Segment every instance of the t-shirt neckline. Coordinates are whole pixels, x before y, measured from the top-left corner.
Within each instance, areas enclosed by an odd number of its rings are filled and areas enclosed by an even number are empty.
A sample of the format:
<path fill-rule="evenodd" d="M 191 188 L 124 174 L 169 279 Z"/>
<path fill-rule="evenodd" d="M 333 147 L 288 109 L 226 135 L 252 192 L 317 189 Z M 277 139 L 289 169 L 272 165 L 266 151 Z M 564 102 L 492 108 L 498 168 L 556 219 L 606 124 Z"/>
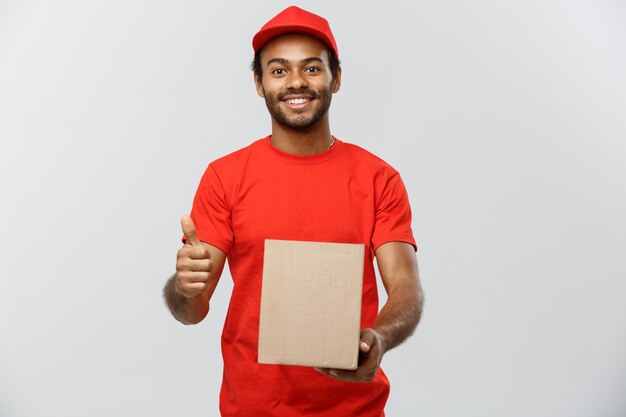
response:
<path fill-rule="evenodd" d="M 298 164 L 317 164 L 328 160 L 338 154 L 341 150 L 343 143 L 342 141 L 335 137 L 335 142 L 329 149 L 321 153 L 312 155 L 297 155 L 288 153 L 278 149 L 271 142 L 271 135 L 268 135 L 263 141 L 268 149 L 274 154 L 280 158 L 288 162 Z"/>

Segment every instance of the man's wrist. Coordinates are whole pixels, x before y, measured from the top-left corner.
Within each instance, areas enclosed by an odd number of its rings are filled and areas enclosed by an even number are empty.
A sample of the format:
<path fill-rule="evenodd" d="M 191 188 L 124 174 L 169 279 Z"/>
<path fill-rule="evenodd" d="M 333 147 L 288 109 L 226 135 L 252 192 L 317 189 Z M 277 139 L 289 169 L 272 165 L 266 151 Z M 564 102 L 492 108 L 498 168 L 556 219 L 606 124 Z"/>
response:
<path fill-rule="evenodd" d="M 389 331 L 389 326 L 383 326 L 377 327 L 372 329 L 376 335 L 377 338 L 380 344 L 382 354 L 386 353 L 390 349 L 391 343 L 389 334 L 388 329 Z"/>

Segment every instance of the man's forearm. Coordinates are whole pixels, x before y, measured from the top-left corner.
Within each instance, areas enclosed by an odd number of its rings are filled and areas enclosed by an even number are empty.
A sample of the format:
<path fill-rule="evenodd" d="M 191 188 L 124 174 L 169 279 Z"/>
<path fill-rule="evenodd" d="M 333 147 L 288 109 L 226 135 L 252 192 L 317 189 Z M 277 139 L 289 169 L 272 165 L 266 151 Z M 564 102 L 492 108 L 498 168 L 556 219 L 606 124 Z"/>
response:
<path fill-rule="evenodd" d="M 415 282 L 411 285 L 405 286 L 397 288 L 392 292 L 388 296 L 387 302 L 381 310 L 375 324 L 374 330 L 382 337 L 383 353 L 399 345 L 413 334 L 421 317 L 423 302 L 423 295 L 419 282 Z"/>
<path fill-rule="evenodd" d="M 168 307 L 175 318 L 183 324 L 196 324 L 203 320 L 206 316 L 209 310 L 209 295 L 205 292 L 201 293 L 194 297 L 188 298 L 176 291 L 176 273 L 167 282 L 163 291 L 163 296 Z"/>

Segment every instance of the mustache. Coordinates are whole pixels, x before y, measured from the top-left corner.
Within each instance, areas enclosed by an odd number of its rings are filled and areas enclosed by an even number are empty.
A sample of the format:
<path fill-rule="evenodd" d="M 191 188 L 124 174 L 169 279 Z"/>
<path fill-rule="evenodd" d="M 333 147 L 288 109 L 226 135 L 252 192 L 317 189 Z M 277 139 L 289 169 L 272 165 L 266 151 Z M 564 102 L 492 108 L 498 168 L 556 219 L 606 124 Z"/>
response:
<path fill-rule="evenodd" d="M 279 94 L 278 97 L 281 100 L 285 97 L 289 95 L 307 95 L 313 98 L 319 98 L 319 96 L 317 92 L 316 91 L 304 88 L 305 89 L 289 89 L 286 91 Z"/>

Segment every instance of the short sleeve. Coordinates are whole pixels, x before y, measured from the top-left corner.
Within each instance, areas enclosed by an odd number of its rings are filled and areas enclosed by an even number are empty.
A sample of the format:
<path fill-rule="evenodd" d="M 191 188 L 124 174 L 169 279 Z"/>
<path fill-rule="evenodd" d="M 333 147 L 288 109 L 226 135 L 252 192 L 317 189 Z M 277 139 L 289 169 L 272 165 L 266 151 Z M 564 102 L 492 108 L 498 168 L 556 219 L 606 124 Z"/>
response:
<path fill-rule="evenodd" d="M 210 164 L 202 177 L 194 198 L 191 214 L 199 240 L 219 248 L 228 254 L 232 246 L 233 236 L 231 218 L 231 209 L 228 203 L 229 199 L 225 191 L 223 184 L 213 166 Z"/>
<path fill-rule="evenodd" d="M 396 241 L 410 243 L 417 252 L 417 247 L 411 227 L 412 215 L 407 193 L 403 182 L 399 174 L 396 172 L 387 181 L 377 203 L 376 209 L 374 230 L 372 236 L 372 251 L 374 251 L 380 246 L 385 243 Z"/>

